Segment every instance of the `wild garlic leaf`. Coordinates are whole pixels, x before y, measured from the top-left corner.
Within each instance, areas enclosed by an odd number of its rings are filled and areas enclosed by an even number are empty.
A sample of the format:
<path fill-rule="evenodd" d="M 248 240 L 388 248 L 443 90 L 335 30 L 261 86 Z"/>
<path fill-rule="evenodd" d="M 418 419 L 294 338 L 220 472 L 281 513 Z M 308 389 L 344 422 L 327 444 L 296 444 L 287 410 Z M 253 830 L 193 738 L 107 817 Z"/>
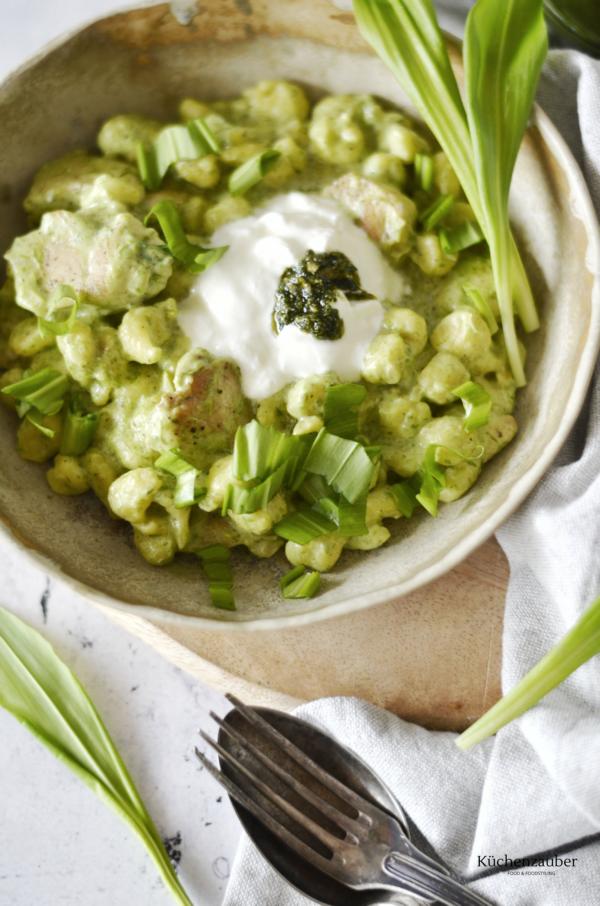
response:
<path fill-rule="evenodd" d="M 157 830 L 144 805 L 127 770 L 96 709 L 78 680 L 41 635 L 4 608 L 0 608 L 0 705 L 24 725 L 60 760 L 65 764 L 89 787 L 116 810 L 138 835 L 150 853 L 166 885 L 178 903 L 192 906 L 172 867 Z"/>
<path fill-rule="evenodd" d="M 509 191 L 516 158 L 531 110 L 539 75 L 547 50 L 547 37 L 541 0 L 506 0 L 501 5 L 495 0 L 478 0 L 467 18 L 464 46 L 466 108 L 472 142 L 478 190 L 482 203 L 482 228 L 488 240 L 506 343 L 515 377 L 519 384 L 525 384 L 524 372 L 518 349 L 514 320 L 512 315 L 514 278 L 511 273 L 512 254 L 508 206 Z"/>
<path fill-rule="evenodd" d="M 540 326 L 525 269 L 509 226 L 507 214 L 492 207 L 488 195 L 482 195 L 474 160 L 473 135 L 480 127 L 476 119 L 469 123 L 449 58 L 444 37 L 439 27 L 431 0 L 354 0 L 354 10 L 360 31 L 391 70 L 439 142 L 459 180 L 494 257 L 503 264 L 494 271 L 497 294 L 503 297 L 502 322 L 509 361 L 517 383 L 523 384 L 525 380 L 514 324 L 513 300 L 524 329 L 531 332 Z M 532 28 L 532 41 L 537 47 L 534 65 L 523 68 L 523 73 L 527 83 L 519 109 L 519 116 L 512 122 L 510 148 L 519 147 L 535 88 L 539 47 L 539 22 L 533 13 L 522 21 L 523 30 Z M 504 20 L 511 20 L 509 31 L 513 35 L 512 19 L 516 0 L 507 4 L 493 0 L 478 0 L 476 11 L 482 2 L 487 4 L 485 16 L 473 18 L 472 29 L 478 34 L 481 27 L 487 31 L 480 38 L 481 43 L 492 42 L 507 28 Z M 492 168 L 497 179 L 497 166 L 511 171 L 503 174 L 502 182 L 510 181 L 514 159 L 503 153 Z M 495 109 L 487 109 L 487 118 L 493 117 Z M 507 303 L 507 279 L 510 290 L 510 304 Z M 508 109 L 501 113 L 509 118 L 512 112 Z M 503 65 L 512 58 L 496 60 Z M 521 117 L 529 99 L 526 116 Z M 502 248 L 493 249 L 499 241 Z"/>

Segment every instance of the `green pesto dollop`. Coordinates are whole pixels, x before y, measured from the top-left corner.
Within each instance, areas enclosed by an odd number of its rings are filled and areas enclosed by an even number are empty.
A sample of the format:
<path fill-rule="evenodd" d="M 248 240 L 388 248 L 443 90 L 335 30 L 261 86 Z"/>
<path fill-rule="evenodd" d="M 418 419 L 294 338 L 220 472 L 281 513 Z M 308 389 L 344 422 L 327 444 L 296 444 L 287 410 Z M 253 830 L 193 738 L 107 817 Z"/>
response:
<path fill-rule="evenodd" d="M 309 250 L 299 263 L 286 269 L 282 274 L 276 295 L 273 316 L 275 331 L 279 332 L 289 324 L 294 324 L 303 331 L 312 334 L 319 339 L 333 340 L 341 338 L 344 332 L 344 323 L 335 305 L 338 292 L 342 291 L 349 300 L 362 300 L 374 297 L 362 288 L 358 271 L 346 255 L 339 251 L 319 252 Z"/>

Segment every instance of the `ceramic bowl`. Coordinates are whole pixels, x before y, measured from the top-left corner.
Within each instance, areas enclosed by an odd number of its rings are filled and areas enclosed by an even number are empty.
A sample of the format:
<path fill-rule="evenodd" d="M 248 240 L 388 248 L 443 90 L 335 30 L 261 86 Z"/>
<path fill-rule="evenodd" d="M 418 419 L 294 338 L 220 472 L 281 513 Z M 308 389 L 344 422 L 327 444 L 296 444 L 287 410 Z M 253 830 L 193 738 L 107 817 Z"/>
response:
<path fill-rule="evenodd" d="M 368 555 L 346 553 L 319 597 L 310 601 L 284 602 L 277 591 L 284 560 L 259 561 L 240 553 L 235 556 L 238 610 L 232 614 L 212 609 L 194 557 L 157 570 L 144 562 L 134 549 L 128 527 L 109 518 L 97 499 L 56 497 L 47 486 L 43 468 L 21 460 L 16 452 L 14 415 L 0 411 L 0 514 L 6 530 L 50 571 L 59 572 L 95 600 L 136 615 L 192 621 L 199 627 L 250 629 L 280 627 L 349 612 L 395 598 L 444 574 L 486 539 L 526 497 L 554 458 L 581 408 L 599 345 L 600 305 L 593 275 L 598 271 L 598 231 L 588 193 L 573 158 L 547 117 L 537 109 L 518 160 L 511 197 L 513 220 L 541 312 L 543 327 L 529 340 L 528 385 L 520 394 L 516 413 L 521 430 L 513 443 L 486 467 L 474 489 L 462 499 L 441 509 L 439 517 L 401 521 L 392 542 Z M 372 92 L 402 106 L 409 106 L 391 75 L 361 40 L 351 16 L 324 0 L 203 0 L 196 15 L 179 10 L 179 22 L 166 5 L 140 8 L 100 20 L 59 41 L 12 75 L 0 88 L 0 118 L 4 134 L 0 147 L 0 252 L 26 227 L 19 207 L 35 170 L 45 161 L 75 147 L 91 147 L 102 119 L 119 112 L 135 111 L 158 117 L 173 115 L 179 97 L 225 97 L 262 78 L 287 78 L 301 82 L 315 96 L 323 92 Z"/>

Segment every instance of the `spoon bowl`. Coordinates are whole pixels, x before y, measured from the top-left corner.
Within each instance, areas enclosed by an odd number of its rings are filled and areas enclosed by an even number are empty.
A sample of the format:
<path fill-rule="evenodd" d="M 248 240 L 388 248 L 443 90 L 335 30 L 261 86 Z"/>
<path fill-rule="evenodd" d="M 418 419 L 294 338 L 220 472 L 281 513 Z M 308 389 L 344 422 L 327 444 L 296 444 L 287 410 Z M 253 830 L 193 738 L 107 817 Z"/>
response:
<path fill-rule="evenodd" d="M 255 708 L 257 712 L 273 726 L 292 741 L 322 767 L 353 790 L 389 813 L 398 820 L 407 836 L 426 855 L 440 863 L 439 857 L 404 810 L 393 794 L 364 761 L 350 750 L 307 722 L 282 712 L 264 708 Z M 373 906 L 378 903 L 400 903 L 412 906 L 426 901 L 395 891 L 352 890 L 313 868 L 307 868 L 307 864 L 245 809 L 232 800 L 232 804 L 245 831 L 269 864 L 290 884 L 305 896 L 328 906 Z M 225 723 L 244 733 L 247 739 L 272 758 L 280 759 L 281 755 L 264 736 L 246 723 L 240 713 L 234 709 L 225 717 Z M 230 736 L 221 729 L 218 738 L 219 744 L 234 755 L 236 747 Z M 223 773 L 239 784 L 241 777 L 221 758 L 220 766 Z M 291 763 L 285 767 L 305 784 L 308 779 L 298 766 Z M 294 799 L 288 787 L 282 786 L 282 791 L 290 802 Z M 315 791 L 322 795 L 328 794 L 315 782 Z"/>

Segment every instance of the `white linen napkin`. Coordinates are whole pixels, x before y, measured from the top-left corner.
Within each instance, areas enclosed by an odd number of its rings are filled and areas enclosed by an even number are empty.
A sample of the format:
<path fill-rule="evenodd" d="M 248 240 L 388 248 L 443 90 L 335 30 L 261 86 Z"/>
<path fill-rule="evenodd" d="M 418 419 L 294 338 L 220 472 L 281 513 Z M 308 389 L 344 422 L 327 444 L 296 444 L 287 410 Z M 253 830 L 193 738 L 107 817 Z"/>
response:
<path fill-rule="evenodd" d="M 325 699 L 302 706 L 296 714 L 323 727 L 356 752 L 380 774 L 441 857 L 464 875 L 492 871 L 491 860 L 516 859 L 547 851 L 557 864 L 496 873 L 473 883 L 473 887 L 501 906 L 597 906 L 600 900 L 600 657 L 589 662 L 533 710 L 469 753 L 461 753 L 454 744 L 455 734 L 427 731 L 356 699 Z M 503 642 L 503 689 L 510 689 L 571 626 L 600 591 L 600 367 L 586 407 L 554 465 L 519 512 L 497 534 L 511 564 Z M 539 101 L 570 145 L 586 177 L 598 209 L 600 205 L 600 63 L 576 52 L 552 51 L 540 84 Z M 248 840 L 242 840 L 223 906 L 303 906 L 311 902 L 291 889 L 269 867 Z"/>

